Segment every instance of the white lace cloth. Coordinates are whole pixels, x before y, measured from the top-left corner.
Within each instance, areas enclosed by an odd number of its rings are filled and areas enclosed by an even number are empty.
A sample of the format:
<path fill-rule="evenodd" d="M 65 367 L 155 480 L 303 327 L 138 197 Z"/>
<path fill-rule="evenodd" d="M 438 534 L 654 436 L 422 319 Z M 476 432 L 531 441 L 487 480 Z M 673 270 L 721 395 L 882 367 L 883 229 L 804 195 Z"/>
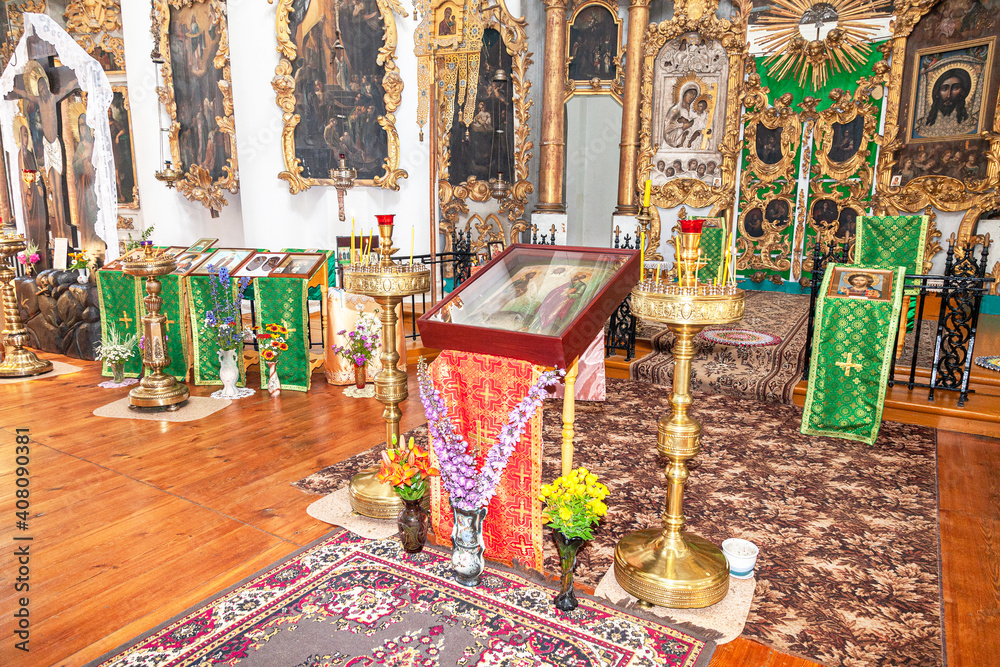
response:
<path fill-rule="evenodd" d="M 15 76 L 22 73 L 28 61 L 27 48 L 28 37 L 33 34 L 54 47 L 62 65 L 70 68 L 75 73 L 81 89 L 87 94 L 86 124 L 93 130 L 94 138 L 93 160 L 95 167 L 95 193 L 98 209 L 95 233 L 107 244 L 106 262 L 119 257 L 117 237 L 117 198 L 114 161 L 107 113 L 113 98 L 111 86 L 103 69 L 59 24 L 46 14 L 24 13 L 24 33 L 0 79 L 0 126 L 8 155 L 6 162 L 11 173 L 19 177 L 9 180 L 16 185 L 20 183 L 17 154 L 19 145 L 13 134 L 13 120 L 17 111 L 17 100 L 2 100 L 13 89 Z M 24 216 L 20 197 L 12 197 L 18 231 L 25 234 Z"/>

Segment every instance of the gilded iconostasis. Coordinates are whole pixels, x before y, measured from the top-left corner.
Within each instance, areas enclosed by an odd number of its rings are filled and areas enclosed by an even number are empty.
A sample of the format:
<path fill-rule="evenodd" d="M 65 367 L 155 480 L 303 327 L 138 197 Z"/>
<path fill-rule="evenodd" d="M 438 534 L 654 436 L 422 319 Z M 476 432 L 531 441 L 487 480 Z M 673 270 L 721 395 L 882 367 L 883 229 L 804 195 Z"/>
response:
<path fill-rule="evenodd" d="M 370 227 L 374 213 L 405 211 L 418 253 L 448 250 L 453 231 L 469 232 L 472 252 L 539 237 L 564 243 L 614 244 L 613 229 L 635 238 L 637 212 L 648 180 L 652 207 L 646 234 L 646 260 L 673 263 L 669 240 L 679 215 L 723 217 L 734 232 L 738 274 L 764 288 L 796 291 L 808 276 L 814 247 L 853 242 L 857 218 L 867 213 L 926 212 L 931 218 L 926 269 L 941 263 L 940 242 L 952 234 L 965 238 L 993 230 L 1000 209 L 997 98 L 1000 81 L 1000 1 L 678 0 L 672 3 L 595 0 L 489 3 L 470 0 L 280 0 L 229 7 L 225 0 L 153 0 L 124 5 L 117 0 L 13 0 L 0 6 L 4 36 L 0 51 L 10 62 L 27 12 L 46 12 L 101 66 L 114 90 L 108 117 L 115 171 L 120 247 L 152 226 L 155 240 L 177 245 L 206 235 L 246 247 L 334 247 L 354 223 Z M 9 181 L 0 198 L 0 215 L 22 219 L 36 237 L 69 237 L 73 248 L 92 238 L 95 212 L 86 94 L 60 89 L 56 111 L 58 152 L 43 129 L 42 109 L 29 95 L 20 99 L 3 158 Z M 57 151 L 65 168 L 51 169 Z M 38 170 L 37 180 L 13 176 Z"/>

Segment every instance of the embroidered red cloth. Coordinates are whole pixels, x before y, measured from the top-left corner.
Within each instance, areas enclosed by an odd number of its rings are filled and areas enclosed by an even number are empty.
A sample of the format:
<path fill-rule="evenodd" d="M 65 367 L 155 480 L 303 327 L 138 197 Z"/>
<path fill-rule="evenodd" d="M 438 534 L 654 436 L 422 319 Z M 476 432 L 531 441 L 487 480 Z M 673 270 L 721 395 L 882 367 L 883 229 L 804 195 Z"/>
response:
<path fill-rule="evenodd" d="M 510 411 L 524 398 L 529 388 L 539 379 L 541 369 L 528 362 L 501 357 L 465 352 L 446 350 L 430 366 L 430 375 L 435 386 L 441 393 L 456 432 L 465 438 L 474 452 L 477 465 L 480 469 L 503 424 L 507 421 Z M 541 405 L 528 424 L 500 480 L 496 494 L 491 500 L 484 524 L 485 557 L 509 565 L 515 559 L 523 565 L 540 570 L 542 566 L 542 524 L 540 502 L 542 442 L 542 409 Z M 439 477 L 431 481 L 431 515 L 433 528 L 438 542 L 449 546 L 453 520 L 450 504 Z M 439 467 L 437 456 L 432 453 L 433 466 Z"/>

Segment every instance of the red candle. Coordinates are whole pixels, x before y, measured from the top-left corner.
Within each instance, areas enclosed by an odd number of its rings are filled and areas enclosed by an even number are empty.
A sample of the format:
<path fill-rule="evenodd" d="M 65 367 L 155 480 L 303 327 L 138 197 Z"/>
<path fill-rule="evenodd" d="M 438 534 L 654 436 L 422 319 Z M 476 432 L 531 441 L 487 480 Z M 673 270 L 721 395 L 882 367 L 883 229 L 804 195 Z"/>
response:
<path fill-rule="evenodd" d="M 704 223 L 704 219 L 680 219 L 681 231 L 684 233 L 701 233 Z"/>
<path fill-rule="evenodd" d="M 394 224 L 393 222 L 394 218 L 394 214 L 388 214 L 384 215 L 376 215 L 377 221 L 379 225 L 387 224 L 390 225 Z"/>

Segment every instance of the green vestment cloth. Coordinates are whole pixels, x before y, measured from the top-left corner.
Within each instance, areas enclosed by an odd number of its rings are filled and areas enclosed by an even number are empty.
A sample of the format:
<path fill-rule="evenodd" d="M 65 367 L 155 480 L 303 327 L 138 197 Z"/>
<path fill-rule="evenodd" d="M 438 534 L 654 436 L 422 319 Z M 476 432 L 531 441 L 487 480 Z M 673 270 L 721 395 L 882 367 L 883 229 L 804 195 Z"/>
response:
<path fill-rule="evenodd" d="M 802 434 L 839 437 L 873 444 L 880 428 L 884 399 L 901 308 L 905 268 L 901 266 L 893 270 L 894 278 L 890 299 L 886 301 L 828 295 L 831 280 L 838 265 L 832 263 L 827 266 L 817 303 L 808 386 L 801 427 Z M 852 270 L 864 271 L 864 267 L 851 266 Z"/>
<path fill-rule="evenodd" d="M 308 332 L 309 322 L 307 278 L 286 278 L 258 277 L 253 280 L 256 301 L 258 325 L 263 332 L 268 324 L 282 324 L 289 330 L 286 339 L 288 349 L 280 353 L 276 367 L 282 389 L 308 391 L 310 386 L 310 369 Z M 265 363 L 261 360 L 261 388 L 267 388 L 268 370 Z"/>
<path fill-rule="evenodd" d="M 213 331 L 205 325 L 206 312 L 214 307 L 210 289 L 210 280 L 217 280 L 215 276 L 192 275 L 183 278 L 189 298 L 188 302 L 192 334 L 194 381 L 195 385 L 222 385 L 219 376 L 220 365 L 219 348 Z M 245 367 L 241 345 L 236 354 L 240 373 L 240 377 L 237 386 L 245 386 Z M 231 287 L 234 300 L 238 292 L 238 279 L 230 279 Z"/>
<path fill-rule="evenodd" d="M 97 280 L 100 316 L 102 327 L 102 341 L 107 341 L 109 325 L 113 324 L 120 337 L 132 335 L 142 336 L 141 316 L 142 312 L 141 299 L 144 294 L 144 286 L 139 279 L 120 271 L 102 269 L 97 272 Z M 137 346 L 136 353 L 124 363 L 125 377 L 139 377 L 143 369 L 140 352 Z M 107 362 L 102 362 L 102 375 L 109 377 L 113 374 Z"/>
<path fill-rule="evenodd" d="M 701 260 L 707 262 L 698 272 L 698 282 L 715 282 L 719 276 L 719 268 L 723 260 L 725 251 L 725 230 L 721 227 L 712 227 L 704 226 L 702 232 L 699 248 L 701 249 Z M 722 223 L 724 219 L 717 219 Z"/>
<path fill-rule="evenodd" d="M 171 362 L 168 366 L 162 369 L 164 373 L 174 376 L 178 381 L 185 381 L 189 366 L 188 321 L 184 298 L 183 278 L 178 275 L 169 274 L 160 277 L 161 288 L 160 295 L 162 301 L 160 313 L 166 317 L 165 330 L 167 338 L 166 350 Z M 145 295 L 145 279 L 138 279 L 140 288 Z M 140 309 L 142 314 L 146 313 L 145 304 L 140 299 Z"/>

